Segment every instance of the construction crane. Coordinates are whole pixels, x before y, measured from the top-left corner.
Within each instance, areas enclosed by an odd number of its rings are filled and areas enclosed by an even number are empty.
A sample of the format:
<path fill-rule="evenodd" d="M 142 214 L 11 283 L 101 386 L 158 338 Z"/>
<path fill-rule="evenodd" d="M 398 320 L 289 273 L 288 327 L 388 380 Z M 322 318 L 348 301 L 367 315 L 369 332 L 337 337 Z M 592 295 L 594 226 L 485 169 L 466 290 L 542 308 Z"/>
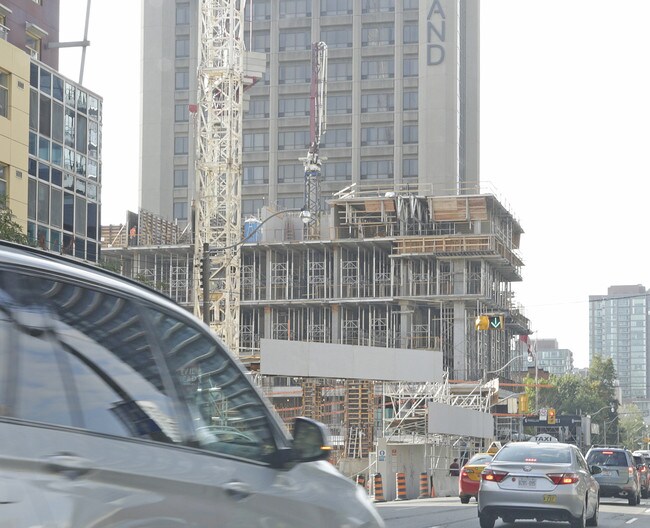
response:
<path fill-rule="evenodd" d="M 326 99 L 327 57 L 327 46 L 325 42 L 312 43 L 310 99 L 310 143 L 308 152 L 306 157 L 300 159 L 304 164 L 305 186 L 305 209 L 310 215 L 306 223 L 307 238 L 320 238 L 320 216 L 321 212 L 320 195 L 321 168 L 323 159 L 320 155 L 320 142 L 326 128 Z"/>
<path fill-rule="evenodd" d="M 242 124 L 244 77 L 244 55 L 243 14 L 246 0 L 199 0 L 199 26 L 198 93 L 196 123 L 197 151 L 196 157 L 197 195 L 195 200 L 194 299 L 194 313 L 211 326 L 233 353 L 239 354 L 241 206 Z"/>

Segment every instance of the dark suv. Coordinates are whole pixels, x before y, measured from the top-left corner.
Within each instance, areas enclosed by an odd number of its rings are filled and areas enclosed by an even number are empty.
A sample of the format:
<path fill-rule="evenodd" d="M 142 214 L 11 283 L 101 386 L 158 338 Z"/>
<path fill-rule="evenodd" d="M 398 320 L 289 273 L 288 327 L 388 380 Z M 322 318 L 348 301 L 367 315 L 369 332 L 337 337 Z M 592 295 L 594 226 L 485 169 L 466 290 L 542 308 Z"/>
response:
<path fill-rule="evenodd" d="M 650 461 L 640 452 L 634 452 L 633 455 L 637 469 L 639 473 L 640 484 L 641 490 L 641 494 L 642 498 L 648 498 L 650 489 Z"/>
<path fill-rule="evenodd" d="M 592 447 L 588 452 L 586 458 L 589 465 L 601 467 L 602 472 L 594 475 L 600 486 L 600 497 L 606 497 L 627 498 L 629 505 L 636 505 L 640 503 L 641 495 L 641 488 L 639 474 L 633 455 L 629 450 L 621 447 Z"/>

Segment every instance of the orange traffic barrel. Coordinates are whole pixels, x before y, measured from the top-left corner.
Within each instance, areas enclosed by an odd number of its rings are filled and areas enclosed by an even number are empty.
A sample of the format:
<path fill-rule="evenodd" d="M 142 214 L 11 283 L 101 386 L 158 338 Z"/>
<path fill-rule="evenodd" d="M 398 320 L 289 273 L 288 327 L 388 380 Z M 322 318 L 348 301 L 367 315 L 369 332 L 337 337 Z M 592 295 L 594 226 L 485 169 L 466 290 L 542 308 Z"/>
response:
<path fill-rule="evenodd" d="M 418 498 L 421 499 L 425 498 L 429 498 L 429 495 L 428 476 L 426 472 L 422 472 L 421 474 L 420 472 L 420 494 Z"/>
<path fill-rule="evenodd" d="M 370 486 L 371 488 L 371 492 L 370 494 L 374 501 L 375 502 L 385 502 L 382 477 L 380 473 L 376 473 L 371 476 Z"/>
<path fill-rule="evenodd" d="M 406 479 L 404 473 L 396 473 L 396 483 L 397 495 L 396 500 L 407 500 L 406 485 Z"/>

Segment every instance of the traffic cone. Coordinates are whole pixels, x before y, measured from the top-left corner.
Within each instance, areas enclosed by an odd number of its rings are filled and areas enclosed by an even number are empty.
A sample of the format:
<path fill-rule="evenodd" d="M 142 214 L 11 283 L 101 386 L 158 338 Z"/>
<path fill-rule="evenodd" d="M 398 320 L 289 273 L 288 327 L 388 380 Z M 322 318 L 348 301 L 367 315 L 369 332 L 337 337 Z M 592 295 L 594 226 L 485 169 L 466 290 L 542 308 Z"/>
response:
<path fill-rule="evenodd" d="M 382 477 L 380 473 L 376 473 L 371 476 L 371 494 L 370 494 L 374 501 L 375 502 L 385 502 Z"/>
<path fill-rule="evenodd" d="M 396 483 L 397 495 L 396 500 L 407 500 L 406 484 L 405 475 L 404 473 L 396 473 Z"/>
<path fill-rule="evenodd" d="M 421 474 L 420 472 L 420 492 L 419 499 L 428 498 L 429 496 L 428 480 L 428 476 L 426 472 L 422 472 Z"/>

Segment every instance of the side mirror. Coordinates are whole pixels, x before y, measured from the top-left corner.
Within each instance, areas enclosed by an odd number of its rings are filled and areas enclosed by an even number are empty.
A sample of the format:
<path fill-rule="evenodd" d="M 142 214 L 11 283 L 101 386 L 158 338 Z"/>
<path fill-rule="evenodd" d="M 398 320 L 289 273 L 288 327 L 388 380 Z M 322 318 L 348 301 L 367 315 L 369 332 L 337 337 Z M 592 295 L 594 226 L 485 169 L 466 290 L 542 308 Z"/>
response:
<path fill-rule="evenodd" d="M 314 420 L 302 417 L 297 417 L 294 422 L 293 433 L 293 448 L 295 456 L 294 461 L 303 462 L 328 459 L 332 450 L 329 438 L 329 433 L 327 427 L 323 424 Z"/>
<path fill-rule="evenodd" d="M 592 475 L 594 475 L 602 473 L 602 468 L 596 465 L 592 465 L 590 468 L 590 471 Z"/>

